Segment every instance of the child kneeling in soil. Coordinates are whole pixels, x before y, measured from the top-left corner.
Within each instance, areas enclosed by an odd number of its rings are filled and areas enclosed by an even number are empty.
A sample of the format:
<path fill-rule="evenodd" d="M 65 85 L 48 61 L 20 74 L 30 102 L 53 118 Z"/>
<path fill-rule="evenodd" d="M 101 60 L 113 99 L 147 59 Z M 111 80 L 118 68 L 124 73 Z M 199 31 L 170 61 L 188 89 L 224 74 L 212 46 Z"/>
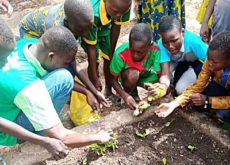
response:
<path fill-rule="evenodd" d="M 122 98 L 126 104 L 130 109 L 135 109 L 137 106 L 137 102 L 140 101 L 138 95 L 137 86 L 141 86 L 144 87 L 145 83 L 154 83 L 158 82 L 161 69 L 159 59 L 160 61 L 160 51 L 158 47 L 152 44 L 151 40 L 152 36 L 151 30 L 145 23 L 141 23 L 136 25 L 132 28 L 129 38 L 129 43 L 125 43 L 120 46 L 115 52 L 110 65 L 110 69 L 112 80 L 112 86 L 115 90 Z M 160 83 L 156 83 L 159 88 L 157 88 L 164 92 L 159 92 L 160 90 L 156 90 L 152 88 L 148 88 L 149 90 L 149 94 L 153 93 L 159 97 L 160 97 L 166 94 L 167 89 L 169 85 L 169 81 L 165 82 L 161 79 Z"/>
<path fill-rule="evenodd" d="M 172 16 L 164 16 L 161 20 L 159 26 L 159 30 L 161 37 L 158 43 L 161 53 L 160 63 L 163 65 L 171 64 L 167 67 L 166 65 L 163 69 L 170 70 L 171 83 L 175 88 L 175 90 L 178 95 L 182 93 L 187 87 L 196 81 L 198 74 L 199 74 L 203 64 L 207 57 L 207 45 L 202 41 L 201 37 L 187 29 L 183 29 L 180 21 L 177 17 L 170 15 Z"/>
<path fill-rule="evenodd" d="M 160 117 L 166 117 L 172 113 L 174 109 L 180 106 L 184 107 L 187 103 L 192 102 L 195 109 L 216 113 L 219 118 L 226 122 L 230 122 L 230 62 L 230 32 L 223 32 L 216 36 L 210 43 L 208 50 L 208 57 L 207 61 L 203 65 L 203 67 L 195 83 L 188 88 L 178 97 L 174 101 L 167 103 L 161 104 L 155 112 Z"/>

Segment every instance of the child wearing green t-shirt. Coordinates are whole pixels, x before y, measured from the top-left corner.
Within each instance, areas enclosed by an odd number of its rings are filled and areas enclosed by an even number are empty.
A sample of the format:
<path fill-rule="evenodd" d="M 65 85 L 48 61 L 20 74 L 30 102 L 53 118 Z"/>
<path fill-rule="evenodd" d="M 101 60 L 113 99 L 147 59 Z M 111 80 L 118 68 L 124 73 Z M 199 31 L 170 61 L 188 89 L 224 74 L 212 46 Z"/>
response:
<path fill-rule="evenodd" d="M 125 43 L 120 46 L 115 52 L 110 65 L 110 71 L 112 79 L 111 82 L 112 86 L 116 91 L 122 98 L 126 104 L 130 109 L 135 109 L 137 105 L 138 98 L 137 91 L 137 86 L 143 86 L 147 83 L 156 83 L 159 79 L 161 69 L 160 62 L 160 52 L 159 48 L 151 43 L 152 34 L 151 30 L 146 24 L 142 23 L 133 27 L 130 33 L 129 39 L 129 43 Z M 157 83 L 157 86 L 163 86 L 164 94 L 165 94 L 169 84 L 160 82 L 162 83 Z M 149 88 L 149 94 L 153 94 L 156 95 L 157 93 L 156 89 Z"/>
<path fill-rule="evenodd" d="M 102 143 L 111 139 L 109 132 L 103 131 L 97 134 L 85 135 L 74 132 L 65 128 L 62 124 L 57 113 L 60 112 L 68 98 L 73 86 L 73 79 L 71 74 L 64 68 L 75 59 L 75 55 L 77 51 L 77 43 L 75 38 L 71 32 L 66 28 L 62 27 L 55 27 L 46 31 L 39 40 L 33 39 L 27 39 L 21 40 L 16 43 L 16 47 L 8 56 L 4 55 L 5 62 L 1 64 L 0 71 L 0 86 L 1 90 L 0 97 L 0 117 L 4 119 L 0 121 L 0 145 L 14 145 L 21 141 L 14 136 L 34 142 L 42 138 L 28 133 L 28 131 L 40 134 L 42 132 L 49 137 L 55 138 L 52 145 L 47 144 L 46 147 L 50 151 L 54 151 L 58 158 L 65 156 L 65 145 L 71 147 L 79 147 L 94 143 Z M 0 43 L 6 43 L 11 41 L 12 39 L 7 36 L 5 38 L 1 36 L 0 39 Z M 3 28 L 4 30 L 0 29 L 0 34 L 5 34 L 9 28 Z M 52 143 L 51 138 L 43 138 L 48 143 Z M 1 53 L 2 55 L 7 47 L 3 45 Z M 16 123 L 22 127 L 16 127 L 12 122 Z M 15 41 L 13 45 L 10 50 L 14 49 Z M 37 141 L 37 143 L 42 144 L 42 141 Z M 0 28 L 2 23 L 0 19 Z M 3 120 L 8 119 L 10 122 Z"/>
<path fill-rule="evenodd" d="M 20 139 L 26 140 L 36 144 L 38 144 L 44 147 L 57 159 L 65 157 L 67 154 L 67 148 L 62 141 L 52 138 L 40 136 L 28 131 L 27 130 L 11 121 L 5 119 L 0 116 L 0 132 L 4 132 L 12 135 Z M 14 34 L 4 20 L 0 18 L 0 69 L 2 69 L 7 62 L 7 56 L 12 52 L 15 47 L 16 42 L 15 41 Z M 1 160 L 4 161 L 4 159 Z"/>
<path fill-rule="evenodd" d="M 125 25 L 125 24 L 129 23 L 130 13 L 130 9 L 132 0 L 90 0 L 94 11 L 94 23 L 89 32 L 87 36 L 83 38 L 81 44 L 88 56 L 89 65 L 88 70 L 89 77 L 92 82 L 98 91 L 102 91 L 102 85 L 99 79 L 97 68 L 98 67 L 97 62 L 99 55 L 104 58 L 104 65 L 105 83 L 106 81 L 105 88 L 105 93 L 108 97 L 111 93 L 111 88 L 109 75 L 109 61 L 115 49 L 118 38 L 120 33 L 120 29 L 121 25 Z"/>

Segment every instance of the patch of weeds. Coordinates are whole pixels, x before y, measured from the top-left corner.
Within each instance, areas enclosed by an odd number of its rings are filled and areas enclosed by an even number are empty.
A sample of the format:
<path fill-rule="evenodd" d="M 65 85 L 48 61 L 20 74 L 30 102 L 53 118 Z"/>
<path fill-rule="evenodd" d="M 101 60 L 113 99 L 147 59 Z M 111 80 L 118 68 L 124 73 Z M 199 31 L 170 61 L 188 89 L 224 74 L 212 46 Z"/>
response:
<path fill-rule="evenodd" d="M 138 131 L 135 132 L 136 136 L 143 138 L 144 138 L 150 134 L 150 130 L 149 129 L 145 129 L 141 131 L 136 130 Z"/>
<path fill-rule="evenodd" d="M 93 144 L 89 146 L 89 149 L 94 152 L 98 155 L 101 156 L 101 155 L 103 156 L 107 154 L 108 150 L 112 149 L 113 152 L 117 147 L 118 149 L 118 133 L 116 130 L 113 134 L 113 139 L 111 141 L 101 144 Z"/>

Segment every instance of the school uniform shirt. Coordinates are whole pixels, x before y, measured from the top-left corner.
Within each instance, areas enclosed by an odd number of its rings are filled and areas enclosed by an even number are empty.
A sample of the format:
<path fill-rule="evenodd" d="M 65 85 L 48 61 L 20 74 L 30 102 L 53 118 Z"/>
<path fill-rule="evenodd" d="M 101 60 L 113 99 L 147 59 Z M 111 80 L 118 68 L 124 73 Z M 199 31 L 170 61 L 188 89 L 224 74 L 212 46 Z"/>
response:
<path fill-rule="evenodd" d="M 32 55 L 28 49 L 29 46 L 33 44 L 38 41 L 35 39 L 24 40 L 18 41 L 15 49 L 7 58 L 7 64 L 0 69 L 0 90 L 1 88 L 0 97 L 0 117 L 7 119 L 13 122 L 15 122 L 18 115 L 21 111 L 25 114 L 32 124 L 36 131 L 39 131 L 53 127 L 61 122 L 56 111 L 54 107 L 44 81 L 40 79 L 48 73 L 45 69 L 44 70 L 38 60 Z M 17 141 L 17 138 L 3 132 L 0 132 L 0 145 L 15 145 Z"/>
<path fill-rule="evenodd" d="M 64 26 L 64 20 L 65 16 L 64 11 L 64 4 L 57 4 L 59 5 L 48 6 L 31 12 L 24 17 L 21 21 L 19 27 L 20 37 L 23 38 L 29 38 L 33 37 L 40 38 L 43 33 L 50 28 L 58 26 Z"/>
<path fill-rule="evenodd" d="M 108 18 L 105 6 L 104 0 L 90 0 L 93 8 L 94 14 L 94 23 L 89 32 L 86 38 L 85 36 L 83 39 L 87 44 L 92 45 L 96 45 L 98 36 L 106 36 L 110 35 L 111 23 L 111 18 Z M 115 24 L 120 25 L 125 25 L 129 23 L 130 23 L 130 10 L 129 10 L 122 16 L 121 16 L 119 20 L 114 21 Z"/>
<path fill-rule="evenodd" d="M 175 62 L 179 62 L 183 61 L 192 62 L 198 60 L 198 59 L 203 62 L 204 61 L 207 59 L 207 50 L 208 48 L 206 44 L 202 41 L 201 37 L 194 33 L 188 30 L 185 30 L 184 33 L 184 37 L 181 49 L 179 53 L 175 55 L 171 55 L 167 48 L 165 48 L 162 42 L 162 39 L 160 39 L 158 43 L 158 47 L 159 47 L 161 52 L 160 63 L 171 62 L 169 61 Z"/>
<path fill-rule="evenodd" d="M 139 82 L 142 84 L 146 82 L 153 82 L 158 80 L 158 75 L 161 69 L 159 60 L 160 58 L 160 51 L 158 47 L 153 45 L 149 48 L 148 52 L 145 56 L 143 60 L 137 62 L 133 61 L 131 53 L 129 47 L 129 43 L 125 43 L 116 49 L 116 50 L 110 64 L 110 72 L 113 76 L 118 78 L 123 70 L 130 68 L 133 68 L 141 72 Z"/>
<path fill-rule="evenodd" d="M 227 89 L 230 89 L 230 68 L 226 68 L 226 69 L 215 72 L 214 73 L 210 71 L 208 68 L 208 59 L 203 65 L 203 67 L 195 83 L 186 89 L 181 95 L 176 98 L 176 101 L 183 107 L 190 101 L 189 97 L 191 94 L 198 93 L 202 93 L 205 88 L 211 79 L 212 75 L 214 74 L 213 81 L 214 81 Z M 213 98 L 212 96 L 212 101 L 211 108 L 214 109 L 230 109 L 230 96 L 214 96 Z M 222 80 L 226 79 L 225 80 L 225 81 Z"/>

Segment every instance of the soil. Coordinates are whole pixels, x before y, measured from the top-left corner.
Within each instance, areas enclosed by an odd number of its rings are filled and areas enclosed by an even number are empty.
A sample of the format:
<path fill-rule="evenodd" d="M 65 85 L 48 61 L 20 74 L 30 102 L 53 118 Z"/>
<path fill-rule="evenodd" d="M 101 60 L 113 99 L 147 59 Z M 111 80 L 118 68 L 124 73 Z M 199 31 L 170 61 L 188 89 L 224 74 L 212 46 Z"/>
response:
<path fill-rule="evenodd" d="M 153 165 L 157 164 L 162 165 L 162 161 L 163 157 L 167 160 L 167 164 L 182 165 L 191 165 L 189 164 L 198 165 L 230 165 L 229 149 L 224 147 L 219 143 L 215 141 L 210 137 L 195 128 L 177 113 L 175 113 L 165 120 L 160 119 L 154 116 L 144 121 L 125 126 L 118 129 L 118 148 L 114 151 L 110 151 L 104 156 L 99 156 L 94 152 L 86 148 L 81 156 L 77 160 L 68 158 L 57 162 L 53 161 L 48 161 L 40 163 L 49 165 L 58 164 L 66 164 L 70 165 L 75 164 L 83 164 L 96 165 L 140 165 Z M 136 136 L 135 132 L 140 130 L 150 129 L 150 134 L 145 138 L 141 138 Z M 190 151 L 187 147 L 190 145 L 195 147 L 194 151 Z M 167 128 L 164 124 L 169 121 L 172 121 L 171 125 Z"/>

